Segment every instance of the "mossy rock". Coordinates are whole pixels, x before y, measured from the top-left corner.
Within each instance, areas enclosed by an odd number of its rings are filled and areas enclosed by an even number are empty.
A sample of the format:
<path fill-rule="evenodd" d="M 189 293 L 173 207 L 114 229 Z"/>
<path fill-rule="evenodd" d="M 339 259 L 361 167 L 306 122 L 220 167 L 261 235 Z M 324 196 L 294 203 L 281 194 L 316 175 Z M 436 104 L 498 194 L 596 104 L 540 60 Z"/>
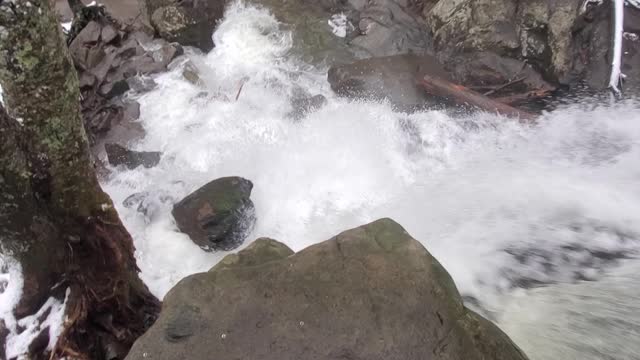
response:
<path fill-rule="evenodd" d="M 231 250 L 241 245 L 255 223 L 254 206 L 250 196 L 253 185 L 251 181 L 238 177 L 225 177 L 211 181 L 174 205 L 172 213 L 180 230 L 188 235 L 198 245 L 206 251 L 217 250 Z"/>
<path fill-rule="evenodd" d="M 405 360 L 410 359 L 466 359 L 525 360 L 526 356 L 493 324 L 465 308 L 451 277 L 420 243 L 412 238 L 400 225 L 389 219 L 383 219 L 342 233 L 333 238 L 293 254 L 287 247 L 271 239 L 262 239 L 235 255 L 228 256 L 209 272 L 190 276 L 184 279 L 166 295 L 160 317 L 153 327 L 135 343 L 127 359 L 242 359 L 246 360 L 327 359 Z"/>

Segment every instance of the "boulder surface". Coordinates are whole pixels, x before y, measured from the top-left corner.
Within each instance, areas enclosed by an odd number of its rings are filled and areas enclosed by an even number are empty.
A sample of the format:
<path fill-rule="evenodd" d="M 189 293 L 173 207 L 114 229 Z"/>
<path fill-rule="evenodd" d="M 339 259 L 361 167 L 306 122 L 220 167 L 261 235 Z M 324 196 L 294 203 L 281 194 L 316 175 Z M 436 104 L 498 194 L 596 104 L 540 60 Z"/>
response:
<path fill-rule="evenodd" d="M 243 251 L 226 257 L 210 271 L 185 278 L 166 295 L 160 317 L 148 332 L 136 341 L 127 358 L 131 360 L 208 359 L 278 360 L 295 359 L 365 359 L 369 360 L 446 359 L 466 359 L 522 360 L 527 358 L 509 338 L 493 324 L 465 307 L 451 277 L 433 256 L 398 224 L 389 219 L 383 219 L 342 233 L 331 239 L 307 248 L 295 254 L 283 244 L 271 239 L 259 239 Z"/>

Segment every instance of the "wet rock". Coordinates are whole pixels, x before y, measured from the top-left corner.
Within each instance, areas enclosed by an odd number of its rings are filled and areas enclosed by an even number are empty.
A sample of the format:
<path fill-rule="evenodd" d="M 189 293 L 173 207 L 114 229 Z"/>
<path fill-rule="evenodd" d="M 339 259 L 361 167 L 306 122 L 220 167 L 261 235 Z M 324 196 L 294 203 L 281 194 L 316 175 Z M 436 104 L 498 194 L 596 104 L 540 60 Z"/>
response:
<path fill-rule="evenodd" d="M 149 91 L 155 88 L 157 84 L 151 77 L 143 76 L 134 76 L 126 80 L 128 85 L 130 89 L 138 93 L 141 93 Z"/>
<path fill-rule="evenodd" d="M 104 143 L 118 143 L 125 144 L 143 138 L 145 133 L 144 129 L 140 123 L 136 121 L 140 114 L 140 103 L 133 101 L 129 101 L 115 100 L 105 104 L 99 103 L 99 111 L 95 112 L 90 122 L 85 125 L 88 129 L 90 133 L 98 135 L 92 147 L 92 151 L 96 159 L 106 159 L 106 153 L 104 150 Z"/>
<path fill-rule="evenodd" d="M 126 208 L 131 208 L 138 207 L 143 201 L 149 197 L 149 193 L 145 191 L 141 192 L 135 193 L 129 196 L 123 201 L 122 205 Z"/>
<path fill-rule="evenodd" d="M 190 61 L 186 63 L 182 72 L 183 77 L 188 81 L 194 85 L 198 86 L 202 86 L 204 84 L 200 77 L 199 71 L 195 65 Z"/>
<path fill-rule="evenodd" d="M 197 47 L 204 51 L 210 51 L 213 47 L 213 41 L 211 36 L 214 28 L 217 21 L 222 18 L 224 9 L 224 1 L 214 0 L 196 0 L 192 1 L 185 1 L 157 8 L 152 14 L 151 19 L 151 23 L 161 37 L 171 42 L 176 42 L 184 45 Z"/>
<path fill-rule="evenodd" d="M 322 95 L 318 94 L 313 96 L 304 94 L 302 94 L 293 97 L 291 101 L 292 111 L 287 115 L 291 118 L 295 120 L 299 120 L 309 113 L 315 111 L 319 109 L 327 103 L 327 99 Z"/>
<path fill-rule="evenodd" d="M 95 55 L 101 50 L 98 44 L 101 33 L 101 25 L 94 21 L 90 21 L 80 32 L 71 43 L 69 47 L 70 52 L 75 64 L 84 69 L 90 68 L 89 60 L 90 58 L 94 59 L 99 55 Z"/>
<path fill-rule="evenodd" d="M 407 1 L 381 0 L 373 0 L 365 2 L 355 1 L 349 2 L 358 12 L 359 20 L 357 24 L 358 35 L 349 43 L 356 48 L 358 52 L 363 52 L 365 57 L 377 57 L 411 53 L 421 55 L 427 53 L 431 40 L 426 25 L 420 16 L 409 10 Z"/>
<path fill-rule="evenodd" d="M 100 87 L 98 93 L 104 97 L 110 99 L 122 95 L 130 89 L 128 81 L 125 79 L 121 79 L 105 83 Z"/>
<path fill-rule="evenodd" d="M 150 43 L 152 39 L 143 32 L 131 29 L 113 21 L 105 12 L 104 7 L 100 10 L 84 28 L 79 28 L 78 33 L 70 44 L 70 50 L 78 74 L 82 96 L 82 113 L 91 144 L 95 145 L 117 124 L 121 122 L 125 110 L 118 103 L 117 99 L 130 90 L 141 92 L 149 90 L 155 85 L 148 75 L 164 71 L 173 59 L 184 52 L 179 44 L 171 44 L 161 39 L 153 40 L 154 45 L 148 51 L 140 44 Z"/>
<path fill-rule="evenodd" d="M 146 191 L 135 193 L 129 196 L 123 201 L 122 205 L 126 208 L 134 209 L 145 217 L 145 219 L 148 223 L 152 222 L 161 209 L 169 206 L 175 203 L 176 199 L 168 191 L 161 190 L 152 192 Z"/>
<path fill-rule="evenodd" d="M 483 53 L 492 52 L 494 61 L 500 63 L 515 61 L 533 66 L 523 76 L 531 79 L 526 90 L 539 90 L 533 86 L 538 81 L 532 72 L 536 72 L 547 81 L 576 87 L 586 83 L 591 89 L 605 89 L 608 85 L 612 47 L 611 1 L 606 1 L 599 5 L 592 5 L 585 13 L 581 9 L 582 2 L 573 0 L 537 0 L 524 2 L 515 0 L 470 0 L 450 1 L 440 0 L 432 8 L 425 8 L 424 14 L 434 35 L 434 48 L 438 57 L 454 73 L 466 71 L 457 67 L 468 67 Z M 513 72 L 506 67 L 494 67 L 494 71 L 500 78 L 509 79 L 508 72 Z M 633 56 L 624 56 L 623 61 L 632 72 L 640 65 L 633 63 Z M 472 71 L 467 73 L 467 83 L 478 85 L 482 79 L 474 79 Z M 627 7 L 626 11 L 631 19 L 636 16 L 636 9 Z M 635 27 L 628 22 L 624 25 L 628 29 Z"/>
<path fill-rule="evenodd" d="M 405 55 L 392 56 L 359 60 L 353 63 L 344 65 L 333 65 L 328 72 L 328 80 L 332 88 L 338 95 L 353 98 L 362 98 L 380 100 L 388 100 L 394 105 L 403 109 L 409 109 L 428 105 L 428 98 L 425 92 L 417 86 L 417 80 L 426 74 L 430 74 L 444 78 L 449 78 L 448 74 L 434 58 L 427 56 Z"/>
<path fill-rule="evenodd" d="M 213 354 L 224 354 L 224 358 L 252 360 L 311 359 L 369 359 L 404 360 L 408 359 L 523 360 L 527 358 L 505 334 L 492 323 L 465 307 L 453 281 L 444 268 L 398 224 L 389 219 L 382 219 L 355 229 L 348 230 L 327 241 L 311 246 L 295 254 L 283 244 L 271 239 L 259 239 L 244 250 L 226 257 L 210 271 L 185 278 L 166 295 L 160 316 L 154 325 L 135 343 L 127 357 L 131 360 L 151 358 L 159 360 L 183 358 L 204 359 Z"/>
<path fill-rule="evenodd" d="M 356 23 L 357 14 L 347 1 L 336 1 L 330 0 L 317 2 L 307 1 L 251 0 L 252 3 L 268 8 L 280 23 L 272 23 L 261 27 L 262 32 L 269 33 L 284 30 L 292 31 L 292 52 L 306 62 L 313 64 L 332 63 L 336 61 L 346 62 L 355 59 L 355 47 L 348 44 L 351 37 L 342 37 L 334 35 L 328 23 L 335 14 L 344 14 L 351 24 Z M 358 31 L 352 31 L 352 35 Z M 365 52 L 361 51 L 364 57 Z"/>
<path fill-rule="evenodd" d="M 214 272 L 227 268 L 243 266 L 255 266 L 269 262 L 283 259 L 295 253 L 292 250 L 284 244 L 269 238 L 258 238 L 245 249 L 235 254 L 231 254 L 226 256 L 209 271 Z"/>
<path fill-rule="evenodd" d="M 155 63 L 161 64 L 163 68 L 166 68 L 173 59 L 184 54 L 184 50 L 180 44 L 176 43 L 162 43 L 159 49 L 151 53 Z"/>
<path fill-rule="evenodd" d="M 190 306 L 181 306 L 176 311 L 171 314 L 171 318 L 167 322 L 165 333 L 165 337 L 168 342 L 180 342 L 191 336 L 197 331 L 201 325 L 200 314 L 199 308 Z"/>
<path fill-rule="evenodd" d="M 640 34 L 640 9 L 630 6 L 625 7 L 624 22 L 624 30 L 627 32 Z"/>
<path fill-rule="evenodd" d="M 612 46 L 611 41 L 612 37 L 611 30 L 612 6 L 608 1 L 596 7 L 591 11 L 586 13 L 581 20 L 575 25 L 574 46 L 573 56 L 575 60 L 573 64 L 572 73 L 573 77 L 582 81 L 591 88 L 599 89 L 608 88 L 612 58 L 611 53 Z M 622 70 L 626 77 L 623 87 L 629 93 L 640 94 L 640 57 L 638 53 L 640 49 L 640 44 L 626 37 L 623 42 Z M 624 16 L 638 14 L 637 10 L 627 7 Z"/>
<path fill-rule="evenodd" d="M 114 166 L 125 165 L 127 168 L 132 169 L 142 165 L 146 168 L 150 168 L 155 166 L 159 163 L 161 156 L 161 152 L 142 152 L 130 150 L 120 145 L 112 143 L 105 144 L 105 149 L 109 163 Z"/>
<path fill-rule="evenodd" d="M 510 82 L 514 83 L 507 88 L 511 92 L 526 92 L 533 89 L 546 92 L 553 91 L 556 87 L 543 79 L 542 75 L 531 66 L 523 61 L 498 55 L 492 52 L 487 51 L 475 53 L 471 56 L 462 56 L 457 59 L 457 63 L 451 67 L 453 71 L 452 76 L 457 83 L 479 87 L 486 89 L 496 88 Z"/>
<path fill-rule="evenodd" d="M 636 38 L 629 37 L 623 41 L 623 61 L 621 69 L 626 76 L 623 86 L 624 90 L 632 94 L 640 94 L 640 32 Z"/>
<path fill-rule="evenodd" d="M 6 340 L 10 332 L 6 326 L 4 319 L 0 319 L 0 358 L 6 359 Z"/>
<path fill-rule="evenodd" d="M 141 104 L 136 101 L 128 101 L 123 103 L 124 113 L 124 117 L 128 122 L 133 121 L 138 119 L 140 115 L 140 105 Z"/>
<path fill-rule="evenodd" d="M 133 27 L 140 28 L 148 27 L 148 24 L 144 24 L 145 17 L 141 10 L 142 1 L 118 0 L 102 0 L 97 2 L 108 9 L 110 16 L 122 23 L 128 24 Z M 72 21 L 74 16 L 73 12 L 70 8 L 67 0 L 55 0 L 55 9 L 61 19 L 61 22 L 65 22 Z M 88 5 L 92 1 L 85 1 L 82 2 Z M 161 2 L 161 0 L 154 0 L 154 2 Z M 170 2 L 174 0 L 166 0 Z"/>
<path fill-rule="evenodd" d="M 115 40 L 119 37 L 119 34 L 115 27 L 111 25 L 105 25 L 101 30 L 101 40 L 106 44 L 108 44 Z"/>
<path fill-rule="evenodd" d="M 186 234 L 198 245 L 205 250 L 231 250 L 241 245 L 255 221 L 254 212 L 254 206 L 250 198 L 253 185 L 250 181 L 239 177 L 226 177 L 211 181 L 174 205 L 172 213 L 179 229 Z"/>

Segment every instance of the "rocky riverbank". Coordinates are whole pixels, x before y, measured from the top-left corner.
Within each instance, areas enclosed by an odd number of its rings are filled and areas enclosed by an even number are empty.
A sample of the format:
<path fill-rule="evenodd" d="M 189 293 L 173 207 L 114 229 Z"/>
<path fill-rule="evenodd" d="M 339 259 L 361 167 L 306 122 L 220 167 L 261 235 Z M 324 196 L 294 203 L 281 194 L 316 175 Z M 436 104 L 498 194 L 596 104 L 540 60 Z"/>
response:
<path fill-rule="evenodd" d="M 113 0 L 60 16 L 64 22 L 75 18 L 66 35 L 68 48 L 79 79 L 82 115 L 95 162 L 103 179 L 110 179 L 109 172 L 131 174 L 119 180 L 128 193 L 116 204 L 141 216 L 153 237 L 158 217 L 171 216 L 169 228 L 210 259 L 246 245 L 260 216 L 271 217 L 287 204 L 259 203 L 271 189 L 249 176 L 232 172 L 249 166 L 227 166 L 208 154 L 178 153 L 164 138 L 143 151 L 133 150 L 146 135 L 139 118 L 145 94 L 158 89 L 165 72 L 189 83 L 189 100 L 180 111 L 194 111 L 175 133 L 189 132 L 191 142 L 205 136 L 211 110 L 236 116 L 232 104 L 257 91 L 274 102 L 246 103 L 253 118 L 260 117 L 270 106 L 287 108 L 277 117 L 297 133 L 316 112 L 328 111 L 327 118 L 356 116 L 389 117 L 391 124 L 375 130 L 403 140 L 362 148 L 350 162 L 333 149 L 352 140 L 338 122 L 323 155 L 308 161 L 349 163 L 339 171 L 329 173 L 327 182 L 340 182 L 348 167 L 372 169 L 374 181 L 358 173 L 356 190 L 400 170 L 404 181 L 416 174 L 387 164 L 433 151 L 436 155 L 429 166 L 439 168 L 453 148 L 470 139 L 464 131 L 499 126 L 481 121 L 437 125 L 449 131 L 454 144 L 435 151 L 442 139 L 428 136 L 415 114 L 435 109 L 467 115 L 484 102 L 515 107 L 515 118 L 540 110 L 548 98 L 578 91 L 606 95 L 612 58 L 612 5 L 610 1 L 580 3 L 576 1 L 454 0 L 287 1 L 251 0 L 263 21 L 242 23 L 261 41 L 253 50 L 275 44 L 283 49 L 271 61 L 280 67 L 257 82 L 239 70 L 226 84 L 217 83 L 204 52 L 220 50 L 211 33 L 222 25 L 228 3 L 220 0 L 148 1 L 140 5 Z M 406 359 L 423 358 L 446 359 L 527 359 L 521 350 L 493 323 L 466 308 L 449 274 L 430 253 L 393 220 L 383 219 L 342 233 L 326 241 L 296 252 L 276 240 L 260 238 L 239 252 L 227 256 L 210 270 L 184 278 L 167 294 L 158 322 L 135 344 L 127 359 L 205 358 L 214 354 L 229 358 Z M 603 225 L 588 218 L 587 225 L 559 222 L 587 244 L 563 243 L 542 249 L 525 242 L 502 244 L 499 251 L 522 266 L 500 268 L 506 284 L 497 284 L 498 290 L 595 279 L 603 268 L 627 258 L 636 232 L 605 221 Z M 106 315 L 88 319 L 97 348 L 80 349 L 108 359 L 123 359 L 133 339 L 154 320 L 155 312 L 143 318 L 137 328 L 120 341 L 127 322 L 115 323 Z M 632 97 L 639 93 L 639 9 L 627 5 L 624 28 L 622 70 L 626 75 L 623 96 Z M 50 348 L 47 316 L 34 316 L 23 355 L 32 358 L 64 353 L 72 348 Z M 244 137 L 268 138 L 247 163 L 263 162 L 262 151 L 275 151 L 279 127 L 257 125 L 229 135 L 230 143 L 243 143 Z M 132 190 L 151 176 L 172 176 L 165 168 L 181 157 L 198 157 L 192 170 L 151 191 Z M 421 82 L 426 76 L 442 80 L 450 91 L 468 91 L 482 101 L 472 103 L 451 94 L 427 92 Z M 305 191 L 319 191 L 320 202 L 337 202 L 334 210 L 344 205 L 341 186 L 317 189 L 312 182 Z M 303 87 L 302 81 L 310 68 L 327 70 L 321 86 Z M 284 179 L 292 172 L 301 179 L 309 176 L 305 158 L 272 178 Z M 621 141 L 599 155 L 609 160 L 630 146 Z M 281 158 L 296 158 L 308 144 L 304 142 L 277 154 Z M 16 321 L 9 331 L 0 321 L 0 338 L 23 335 Z M 355 214 L 382 195 L 371 193 L 352 206 Z M 388 158 L 378 159 L 374 147 L 402 148 Z M 602 236 L 616 245 L 603 250 L 587 241 Z M 72 249 L 81 242 L 75 235 L 55 238 Z M 370 113 L 348 112 L 361 101 L 376 109 Z M 3 115 L 3 126 L 14 132 L 19 128 L 15 120 Z M 332 216 L 315 203 L 307 211 L 315 216 Z M 57 288 L 56 309 L 62 312 L 63 290 Z M 219 149 L 218 154 L 245 152 L 245 148 Z M 27 319 L 39 303 L 15 316 Z M 213 166 L 226 170 L 214 177 L 207 173 Z M 129 246 L 130 269 L 138 270 Z M 358 137 L 365 137 L 370 128 L 357 128 Z M 83 314 L 82 302 L 75 302 L 75 314 Z M 98 226 L 96 232 L 103 237 L 102 226 L 116 224 L 115 220 Z M 42 287 L 37 300 L 46 298 L 48 288 Z M 280 66 L 290 59 L 298 59 L 296 66 Z M 190 258 L 183 258 L 180 265 L 191 269 Z M 0 295 L 8 287 L 3 272 Z M 480 300 L 468 295 L 467 300 L 482 307 Z M 114 209 L 105 201 L 100 210 Z M 23 146 L 7 142 L 6 149 Z M 176 123 L 183 114 L 172 113 Z M 195 173 L 197 181 L 184 180 Z M 498 107 L 479 107 L 489 112 Z M 309 226 L 304 217 L 299 226 Z"/>

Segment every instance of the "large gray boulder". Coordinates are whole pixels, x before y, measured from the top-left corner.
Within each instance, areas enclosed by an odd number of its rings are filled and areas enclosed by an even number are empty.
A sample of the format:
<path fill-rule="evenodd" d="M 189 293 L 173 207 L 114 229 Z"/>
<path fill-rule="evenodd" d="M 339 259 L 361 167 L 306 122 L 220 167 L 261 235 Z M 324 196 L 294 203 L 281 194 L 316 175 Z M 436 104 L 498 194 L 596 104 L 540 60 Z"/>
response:
<path fill-rule="evenodd" d="M 357 10 L 359 19 L 357 23 L 358 35 L 349 43 L 367 57 L 375 56 L 376 57 L 410 53 L 422 55 L 427 53 L 431 46 L 431 40 L 427 26 L 417 10 L 411 7 L 417 2 L 408 0 L 352 0 L 348 2 Z"/>
<path fill-rule="evenodd" d="M 523 360 L 527 357 L 492 323 L 464 307 L 460 296 L 449 274 L 429 252 L 399 225 L 390 219 L 383 219 L 342 233 L 331 239 L 305 249 L 295 254 L 283 244 L 271 239 L 261 239 L 237 254 L 227 256 L 209 272 L 193 275 L 182 280 L 165 297 L 160 317 L 147 333 L 137 340 L 126 359 L 132 360 L 209 359 L 277 360 L 302 359 L 312 360 L 357 359 L 377 360 L 440 359 L 462 359 Z"/>
<path fill-rule="evenodd" d="M 238 177 L 224 177 L 212 181 L 204 185 L 174 205 L 172 213 L 179 229 L 188 235 L 198 245 L 206 251 L 219 250 L 231 250 L 241 245 L 255 223 L 254 206 L 250 196 L 253 186 L 251 181 Z"/>
<path fill-rule="evenodd" d="M 451 72 L 463 74 L 458 80 L 464 83 L 474 83 L 474 71 L 465 73 L 457 70 L 458 65 L 471 67 L 480 52 L 494 52 L 494 64 L 517 61 L 523 69 L 528 69 L 530 65 L 547 80 L 566 85 L 585 84 L 592 88 L 598 89 L 607 88 L 611 61 L 612 37 L 612 5 L 610 0 L 598 4 L 594 2 L 586 8 L 582 6 L 585 1 L 569 0 L 440 0 L 434 6 L 426 7 L 423 13 L 433 34 L 434 47 L 440 60 L 446 60 Z M 625 40 L 626 50 L 623 57 L 623 66 L 627 72 L 637 72 L 638 64 L 634 49 L 639 46 L 630 40 Z M 495 85 L 511 80 L 499 67 L 493 71 L 499 78 Z M 637 15 L 637 9 L 626 7 L 627 18 L 634 19 Z M 625 31 L 634 32 L 637 27 L 632 20 L 625 23 Z M 530 72 L 518 74 L 534 83 L 539 80 L 530 77 Z M 639 80 L 629 78 L 630 84 L 634 86 Z"/>

